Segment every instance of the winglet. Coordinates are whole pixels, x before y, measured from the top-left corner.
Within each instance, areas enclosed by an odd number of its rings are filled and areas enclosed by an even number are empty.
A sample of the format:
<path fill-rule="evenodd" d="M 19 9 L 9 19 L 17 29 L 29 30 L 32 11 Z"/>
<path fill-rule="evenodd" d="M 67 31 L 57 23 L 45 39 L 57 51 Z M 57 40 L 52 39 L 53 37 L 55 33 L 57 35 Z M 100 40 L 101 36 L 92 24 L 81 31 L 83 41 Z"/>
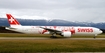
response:
<path fill-rule="evenodd" d="M 10 14 L 6 14 L 8 21 L 11 27 L 16 26 L 21 26 L 21 24 Z"/>

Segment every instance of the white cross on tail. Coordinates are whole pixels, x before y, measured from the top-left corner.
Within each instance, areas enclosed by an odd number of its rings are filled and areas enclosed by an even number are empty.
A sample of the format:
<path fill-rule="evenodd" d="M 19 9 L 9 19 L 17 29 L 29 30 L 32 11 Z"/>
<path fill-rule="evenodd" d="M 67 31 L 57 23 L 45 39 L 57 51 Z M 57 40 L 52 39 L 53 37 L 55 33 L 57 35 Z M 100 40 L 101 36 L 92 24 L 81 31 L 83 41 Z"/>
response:
<path fill-rule="evenodd" d="M 12 23 L 14 20 L 11 16 L 11 19 L 8 20 Z"/>

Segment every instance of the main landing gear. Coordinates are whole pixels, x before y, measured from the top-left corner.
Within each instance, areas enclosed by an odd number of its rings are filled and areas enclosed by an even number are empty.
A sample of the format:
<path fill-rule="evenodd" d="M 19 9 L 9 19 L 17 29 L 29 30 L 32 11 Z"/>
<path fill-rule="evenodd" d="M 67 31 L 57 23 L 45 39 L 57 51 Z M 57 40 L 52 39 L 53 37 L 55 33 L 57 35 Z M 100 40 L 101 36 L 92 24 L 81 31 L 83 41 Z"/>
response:
<path fill-rule="evenodd" d="M 51 38 L 57 38 L 56 35 L 57 34 L 53 32 L 50 34 L 53 35 L 49 37 Z"/>

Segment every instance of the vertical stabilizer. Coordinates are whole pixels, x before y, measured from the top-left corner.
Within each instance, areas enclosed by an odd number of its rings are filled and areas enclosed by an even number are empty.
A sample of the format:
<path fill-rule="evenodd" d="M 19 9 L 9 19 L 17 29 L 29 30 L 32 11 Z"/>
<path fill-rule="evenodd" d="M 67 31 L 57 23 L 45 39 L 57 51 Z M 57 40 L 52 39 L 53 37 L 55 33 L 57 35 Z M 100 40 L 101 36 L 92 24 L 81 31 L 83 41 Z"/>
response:
<path fill-rule="evenodd" d="M 6 14 L 8 21 L 11 27 L 20 26 L 22 25 L 10 14 Z"/>

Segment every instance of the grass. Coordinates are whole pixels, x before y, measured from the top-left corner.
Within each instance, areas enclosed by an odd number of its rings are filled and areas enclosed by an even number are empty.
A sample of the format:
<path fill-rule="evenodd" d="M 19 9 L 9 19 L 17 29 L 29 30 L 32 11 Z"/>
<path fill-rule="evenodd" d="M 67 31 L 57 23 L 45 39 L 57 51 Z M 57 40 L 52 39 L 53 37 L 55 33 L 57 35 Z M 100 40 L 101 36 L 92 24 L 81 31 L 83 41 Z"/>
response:
<path fill-rule="evenodd" d="M 18 40 L 20 39 L 16 40 L 18 39 L 11 40 L 13 39 L 9 40 L 11 39 L 6 40 L 8 39 L 0 39 L 0 53 L 29 53 L 34 52 L 32 53 L 37 52 L 105 52 L 105 40 L 77 40 L 63 39 L 44 39 L 46 40 L 42 39 L 39 40 L 35 39 L 36 40 L 32 39 L 34 40 L 30 39 L 31 40 L 27 39 L 29 40 L 22 39 Z M 0 37 L 48 37 L 51 35 L 47 35 L 35 34 L 37 35 L 33 34 L 8 34 L 10 33 L 4 34 L 2 34 L 4 33 L 0 34 Z M 73 36 L 70 38 L 93 38 L 93 36 Z M 100 34 L 102 35 L 98 35 L 97 38 L 105 38 L 105 34 Z M 60 37 L 62 36 L 57 36 Z"/>
<path fill-rule="evenodd" d="M 12 33 L 0 33 L 0 37 L 48 37 L 48 38 L 52 35 L 48 35 L 38 34 L 24 34 Z M 71 39 L 72 38 L 93 38 L 94 36 L 95 35 L 90 36 L 84 35 L 72 35 Z M 105 34 L 101 34 L 96 37 L 97 38 L 105 38 Z M 64 38 L 62 36 L 58 35 L 56 36 L 62 38 Z"/>
<path fill-rule="evenodd" d="M 36 34 L 25 34 L 13 33 L 0 33 L 0 37 L 46 37 L 50 35 L 48 35 Z"/>
<path fill-rule="evenodd" d="M 62 40 L 54 39 L 51 39 L 47 40 L 0 40 L 0 53 L 6 52 L 5 53 L 11 52 L 9 53 L 14 52 L 12 53 L 16 52 L 20 52 L 18 53 L 23 52 L 23 53 L 30 52 L 105 52 L 105 40 L 90 40 L 92 41 L 88 40 Z"/>

